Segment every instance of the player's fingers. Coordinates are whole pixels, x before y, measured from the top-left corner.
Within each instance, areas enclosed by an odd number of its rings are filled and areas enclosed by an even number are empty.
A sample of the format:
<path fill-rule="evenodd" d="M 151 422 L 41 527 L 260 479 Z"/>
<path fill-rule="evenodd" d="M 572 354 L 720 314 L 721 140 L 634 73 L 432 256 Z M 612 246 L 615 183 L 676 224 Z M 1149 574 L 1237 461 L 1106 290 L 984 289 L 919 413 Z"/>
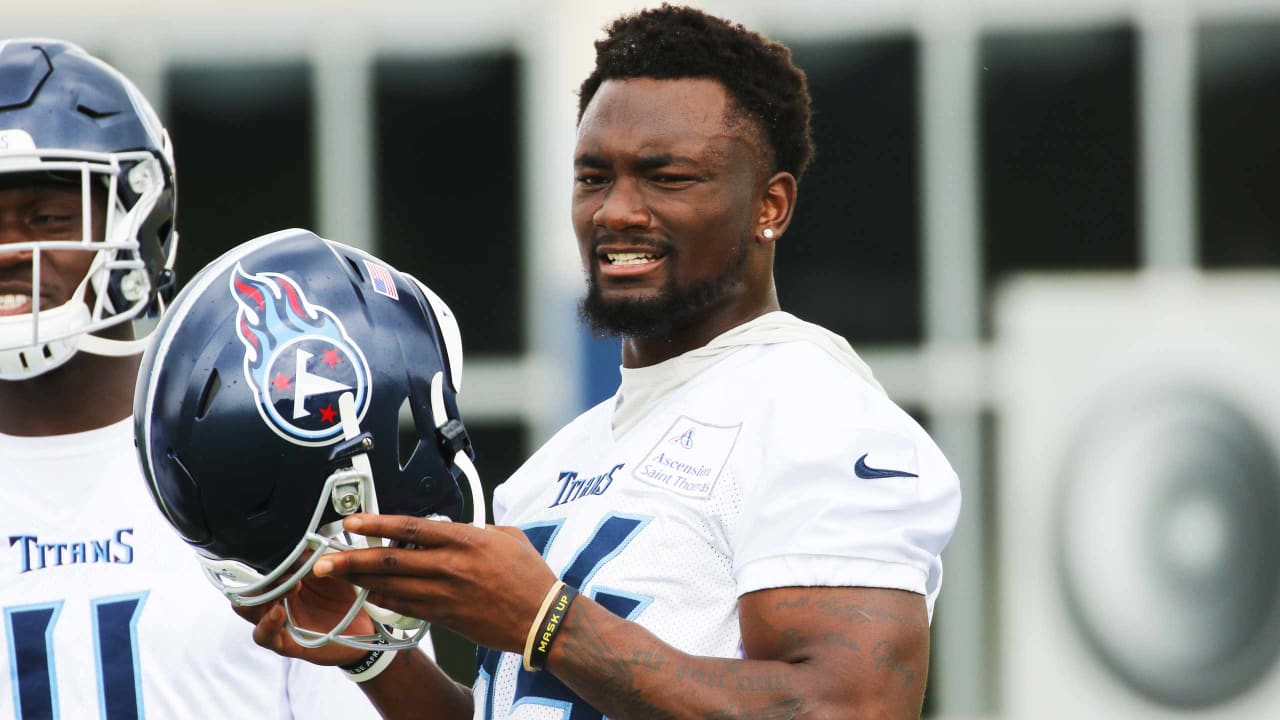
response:
<path fill-rule="evenodd" d="M 404 575 L 418 577 L 436 577 L 447 576 L 450 563 L 443 559 L 444 552 L 420 548 L 411 549 L 397 548 L 376 548 L 345 551 L 328 554 L 317 562 L 312 571 L 320 577 L 336 576 L 356 585 L 353 575 Z"/>
<path fill-rule="evenodd" d="M 443 613 L 447 613 L 453 598 L 448 592 L 446 583 L 423 583 L 422 581 L 403 578 L 379 576 L 367 576 L 366 581 L 370 584 L 366 586 L 370 591 L 367 601 L 377 606 L 410 617 L 422 619 L 434 623 L 439 623 L 448 619 Z"/>
<path fill-rule="evenodd" d="M 290 597 L 297 597 L 305 602 L 317 600 L 330 603 L 341 604 L 349 603 L 353 592 L 350 583 L 329 573 L 323 574 L 310 573 L 302 578 L 295 589 L 290 592 Z M 324 557 L 333 558 L 338 553 L 331 553 Z"/>
<path fill-rule="evenodd" d="M 471 533 L 482 531 L 467 524 L 445 522 L 410 516 L 392 515 L 356 514 L 344 519 L 344 528 L 348 531 L 368 536 L 384 538 L 422 547 L 435 547 L 469 542 Z"/>
<path fill-rule="evenodd" d="M 253 633 L 253 638 L 256 644 L 277 653 L 283 653 L 285 646 L 285 627 L 286 614 L 284 608 L 279 604 L 274 604 L 261 618 L 255 627 Z"/>
<path fill-rule="evenodd" d="M 353 584 L 368 590 L 373 594 L 410 599 L 420 598 L 427 599 L 435 598 L 450 585 L 444 577 L 427 579 L 417 576 L 404 576 L 373 574 L 357 574 L 348 577 Z"/>
<path fill-rule="evenodd" d="M 256 625 L 259 621 L 270 609 L 270 605 L 248 606 L 241 606 L 232 604 L 231 609 L 241 618 L 251 623 Z"/>

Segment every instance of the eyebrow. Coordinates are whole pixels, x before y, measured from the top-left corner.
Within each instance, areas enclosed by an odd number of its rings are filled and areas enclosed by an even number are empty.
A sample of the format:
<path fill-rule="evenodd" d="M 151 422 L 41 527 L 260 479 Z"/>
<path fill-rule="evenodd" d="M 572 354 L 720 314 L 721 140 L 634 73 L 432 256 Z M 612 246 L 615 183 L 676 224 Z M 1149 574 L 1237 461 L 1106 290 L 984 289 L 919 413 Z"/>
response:
<path fill-rule="evenodd" d="M 585 167 L 593 169 L 608 169 L 609 163 L 601 156 L 589 153 L 584 153 L 579 155 L 575 158 L 574 165 L 580 167 Z"/>
<path fill-rule="evenodd" d="M 633 164 L 634 168 L 638 171 L 643 172 L 671 166 L 691 166 L 699 164 L 694 158 L 665 153 L 660 155 L 643 156 L 636 159 Z"/>
<path fill-rule="evenodd" d="M 675 165 L 693 166 L 698 165 L 698 161 L 691 157 L 664 153 L 655 155 L 642 156 L 634 160 L 631 164 L 634 170 L 644 172 Z M 575 166 L 596 169 L 608 169 L 612 164 L 601 156 L 593 153 L 582 153 L 575 158 Z"/>

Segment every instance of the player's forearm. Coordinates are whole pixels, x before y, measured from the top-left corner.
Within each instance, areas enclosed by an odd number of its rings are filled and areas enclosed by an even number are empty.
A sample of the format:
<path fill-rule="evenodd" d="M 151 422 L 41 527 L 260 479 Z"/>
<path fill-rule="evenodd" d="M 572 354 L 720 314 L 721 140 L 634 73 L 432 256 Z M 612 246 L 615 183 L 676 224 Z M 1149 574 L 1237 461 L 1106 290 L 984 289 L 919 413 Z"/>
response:
<path fill-rule="evenodd" d="M 402 651 L 381 675 L 361 684 L 361 689 L 385 720 L 469 720 L 473 714 L 472 696 L 469 689 L 456 683 L 437 665 L 418 650 Z"/>
<path fill-rule="evenodd" d="M 725 720 L 744 718 L 778 720 L 823 714 L 827 694 L 819 684 L 823 676 L 812 667 L 778 660 L 739 660 L 693 656 L 667 645 L 639 625 L 621 619 L 582 597 L 572 605 L 549 656 L 546 668 L 602 714 L 615 719 L 674 719 Z"/>

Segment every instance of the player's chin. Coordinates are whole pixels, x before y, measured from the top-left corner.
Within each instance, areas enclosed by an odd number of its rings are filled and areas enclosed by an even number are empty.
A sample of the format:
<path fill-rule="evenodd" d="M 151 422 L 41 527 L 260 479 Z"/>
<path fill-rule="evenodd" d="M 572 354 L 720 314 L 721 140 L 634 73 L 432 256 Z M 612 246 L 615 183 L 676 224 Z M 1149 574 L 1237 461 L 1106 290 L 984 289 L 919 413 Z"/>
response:
<path fill-rule="evenodd" d="M 625 292 L 610 292 L 594 287 L 581 302 L 579 309 L 580 316 L 598 334 L 627 337 L 645 337 L 661 333 L 670 324 L 671 316 L 669 294 L 659 291 L 640 292 L 632 290 Z"/>
<path fill-rule="evenodd" d="M 598 285 L 596 289 L 597 301 L 602 305 L 610 309 L 623 310 L 629 307 L 633 308 L 659 305 L 665 302 L 668 294 L 665 290 L 665 286 L 652 283 L 614 283 L 606 282 Z"/>
<path fill-rule="evenodd" d="M 644 317 L 660 312 L 668 304 L 670 294 L 665 286 L 643 283 L 626 283 L 602 282 L 591 287 L 583 301 L 583 310 L 591 317 Z"/>

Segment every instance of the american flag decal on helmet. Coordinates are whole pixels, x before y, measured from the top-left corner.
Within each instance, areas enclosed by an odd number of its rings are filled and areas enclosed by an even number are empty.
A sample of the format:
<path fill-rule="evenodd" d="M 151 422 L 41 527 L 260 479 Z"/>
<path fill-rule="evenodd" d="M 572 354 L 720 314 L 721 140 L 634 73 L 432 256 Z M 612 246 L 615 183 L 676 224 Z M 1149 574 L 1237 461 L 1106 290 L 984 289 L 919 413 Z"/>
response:
<path fill-rule="evenodd" d="M 398 293 L 396 289 L 394 281 L 390 273 L 384 266 L 370 261 L 366 259 L 364 263 L 369 272 L 370 278 L 374 291 L 377 293 L 398 301 Z"/>

